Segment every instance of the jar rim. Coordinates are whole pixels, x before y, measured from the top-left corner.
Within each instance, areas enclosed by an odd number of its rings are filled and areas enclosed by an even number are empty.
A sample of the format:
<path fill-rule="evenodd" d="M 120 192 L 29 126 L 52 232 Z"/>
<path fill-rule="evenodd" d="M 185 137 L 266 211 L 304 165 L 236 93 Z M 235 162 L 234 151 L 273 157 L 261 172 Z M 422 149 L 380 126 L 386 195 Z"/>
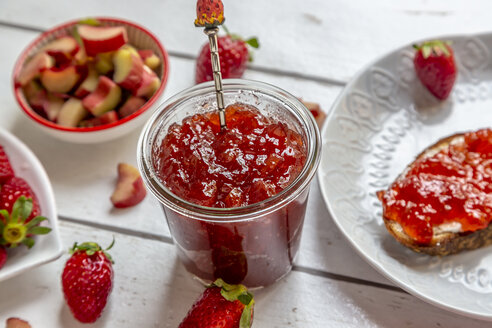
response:
<path fill-rule="evenodd" d="M 223 223 L 229 221 L 237 222 L 251 219 L 268 214 L 288 204 L 308 187 L 316 171 L 320 161 L 321 143 L 320 133 L 313 116 L 300 100 L 286 91 L 270 84 L 253 80 L 239 79 L 223 79 L 223 93 L 230 91 L 247 91 L 267 95 L 281 101 L 288 110 L 295 116 L 299 123 L 306 132 L 307 138 L 307 152 L 306 161 L 300 173 L 284 190 L 262 201 L 240 207 L 226 208 L 207 207 L 190 202 L 172 193 L 158 178 L 153 165 L 151 155 L 155 139 L 166 118 L 183 102 L 193 97 L 215 94 L 215 88 L 213 82 L 206 82 L 181 91 L 161 104 L 146 123 L 139 138 L 137 149 L 137 160 L 139 169 L 146 186 L 161 204 L 183 215 L 211 222 L 215 221 Z"/>

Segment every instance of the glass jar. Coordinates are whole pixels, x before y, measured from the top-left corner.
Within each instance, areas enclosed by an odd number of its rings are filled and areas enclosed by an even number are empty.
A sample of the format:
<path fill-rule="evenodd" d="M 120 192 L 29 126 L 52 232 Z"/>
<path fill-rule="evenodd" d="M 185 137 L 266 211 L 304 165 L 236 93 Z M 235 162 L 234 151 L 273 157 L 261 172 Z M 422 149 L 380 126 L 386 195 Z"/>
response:
<path fill-rule="evenodd" d="M 290 271 L 299 247 L 310 184 L 319 164 L 321 144 L 319 131 L 311 114 L 299 100 L 285 91 L 271 85 L 254 81 L 229 79 L 224 81 L 223 88 L 225 104 L 242 103 L 255 106 L 264 115 L 285 124 L 300 135 L 306 148 L 306 158 L 304 166 L 295 180 L 279 193 L 263 201 L 238 208 L 216 208 L 201 206 L 187 201 L 171 193 L 157 176 L 154 164 L 154 154 L 173 123 L 180 123 L 185 117 L 216 110 L 216 98 L 214 86 L 211 82 L 201 84 L 181 92 L 163 103 L 147 123 L 140 137 L 138 148 L 138 165 L 146 186 L 162 205 L 173 239 L 177 247 L 179 257 L 188 271 L 205 281 L 212 281 L 219 277 L 230 283 L 242 283 L 249 287 L 261 287 L 269 285 L 280 279 Z"/>

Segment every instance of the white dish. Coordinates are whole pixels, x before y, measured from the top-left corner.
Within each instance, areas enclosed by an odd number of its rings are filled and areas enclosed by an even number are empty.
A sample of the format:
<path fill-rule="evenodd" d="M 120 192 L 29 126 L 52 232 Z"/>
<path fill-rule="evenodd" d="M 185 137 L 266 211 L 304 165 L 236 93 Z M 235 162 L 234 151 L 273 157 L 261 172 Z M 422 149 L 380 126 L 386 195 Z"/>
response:
<path fill-rule="evenodd" d="M 375 195 L 376 191 L 386 188 L 421 151 L 441 138 L 457 133 L 492 126 L 492 33 L 472 36 L 462 36 L 439 38 L 452 41 L 458 66 L 458 79 L 450 98 L 443 102 L 438 102 L 420 83 L 416 77 L 413 66 L 413 50 L 410 45 L 392 52 L 363 69 L 347 86 L 335 103 L 322 131 L 323 151 L 318 176 L 323 197 L 336 224 L 361 256 L 379 271 L 404 289 L 426 301 L 454 312 L 481 319 L 492 320 L 492 246 L 441 258 L 418 254 L 404 247 L 394 240 L 386 230 L 381 218 L 381 206 Z"/>
<path fill-rule="evenodd" d="M 42 215 L 49 219 L 49 224 L 46 225 L 53 229 L 49 234 L 37 236 L 35 245 L 29 251 L 25 246 L 20 246 L 15 249 L 9 251 L 9 256 L 6 263 L 0 271 L 0 281 L 5 280 L 40 265 L 54 260 L 60 257 L 63 251 L 58 226 L 56 206 L 52 187 L 47 175 L 43 167 L 39 161 L 29 148 L 14 136 L 5 130 L 0 128 L 0 143 L 4 148 L 8 156 L 16 175 L 25 179 L 29 184 L 38 198 L 40 205 Z"/>

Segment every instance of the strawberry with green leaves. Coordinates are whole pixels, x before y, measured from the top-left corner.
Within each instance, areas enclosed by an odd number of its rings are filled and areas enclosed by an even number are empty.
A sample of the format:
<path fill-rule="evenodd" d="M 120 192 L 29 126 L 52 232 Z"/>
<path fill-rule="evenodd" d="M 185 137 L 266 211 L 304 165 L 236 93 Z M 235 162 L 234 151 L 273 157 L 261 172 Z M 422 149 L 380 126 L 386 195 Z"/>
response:
<path fill-rule="evenodd" d="M 218 37 L 218 51 L 220 59 L 221 74 L 223 78 L 239 78 L 243 75 L 249 61 L 252 61 L 252 57 L 248 47 L 259 48 L 259 41 L 255 38 L 251 38 L 247 40 L 244 40 L 237 35 L 229 33 L 226 28 L 227 35 Z M 209 44 L 208 43 L 203 46 L 197 59 L 196 68 L 196 75 L 195 77 L 196 83 L 200 83 L 213 80 L 213 71 Z"/>
<path fill-rule="evenodd" d="M 79 245 L 76 242 L 70 250 L 71 256 L 66 263 L 62 275 L 62 284 L 64 296 L 68 306 L 76 319 L 83 323 L 93 323 L 99 318 L 106 305 L 109 296 L 112 290 L 113 282 L 113 270 L 112 266 L 113 262 L 111 257 L 107 252 L 114 244 L 114 239 L 110 246 L 104 251 L 97 243 L 91 242 L 86 242 Z"/>
<path fill-rule="evenodd" d="M 49 233 L 52 228 L 41 226 L 39 224 L 48 219 L 37 215 L 32 218 L 33 206 L 33 200 L 24 196 L 20 196 L 12 206 L 11 211 L 4 209 L 0 210 L 0 230 L 1 234 L 0 241 L 0 245 L 7 246 L 12 248 L 23 244 L 29 248 L 30 248 L 36 243 L 32 237 L 34 235 L 41 235 Z"/>
<path fill-rule="evenodd" d="M 252 323 L 254 302 L 253 295 L 242 285 L 231 285 L 226 283 L 221 279 L 217 279 L 213 284 L 206 289 L 199 299 L 195 302 L 190 310 L 179 326 L 178 328 L 250 328 Z"/>
<path fill-rule="evenodd" d="M 427 89 L 438 99 L 443 100 L 447 98 L 451 92 L 457 76 L 457 70 L 453 50 L 449 44 L 438 40 L 426 42 L 420 45 L 413 45 L 416 50 L 414 61 L 414 65 L 418 78 Z"/>

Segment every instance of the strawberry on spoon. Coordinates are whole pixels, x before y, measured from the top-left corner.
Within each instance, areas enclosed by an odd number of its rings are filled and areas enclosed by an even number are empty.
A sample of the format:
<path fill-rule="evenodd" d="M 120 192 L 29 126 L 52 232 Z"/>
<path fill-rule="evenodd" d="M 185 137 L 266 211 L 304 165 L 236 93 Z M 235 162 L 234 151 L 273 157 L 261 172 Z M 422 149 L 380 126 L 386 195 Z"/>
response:
<path fill-rule="evenodd" d="M 438 40 L 426 42 L 420 45 L 413 45 L 416 50 L 414 61 L 414 65 L 418 78 L 429 91 L 438 99 L 443 100 L 447 98 L 451 92 L 456 79 L 457 69 L 455 62 L 453 50 L 449 44 Z"/>

